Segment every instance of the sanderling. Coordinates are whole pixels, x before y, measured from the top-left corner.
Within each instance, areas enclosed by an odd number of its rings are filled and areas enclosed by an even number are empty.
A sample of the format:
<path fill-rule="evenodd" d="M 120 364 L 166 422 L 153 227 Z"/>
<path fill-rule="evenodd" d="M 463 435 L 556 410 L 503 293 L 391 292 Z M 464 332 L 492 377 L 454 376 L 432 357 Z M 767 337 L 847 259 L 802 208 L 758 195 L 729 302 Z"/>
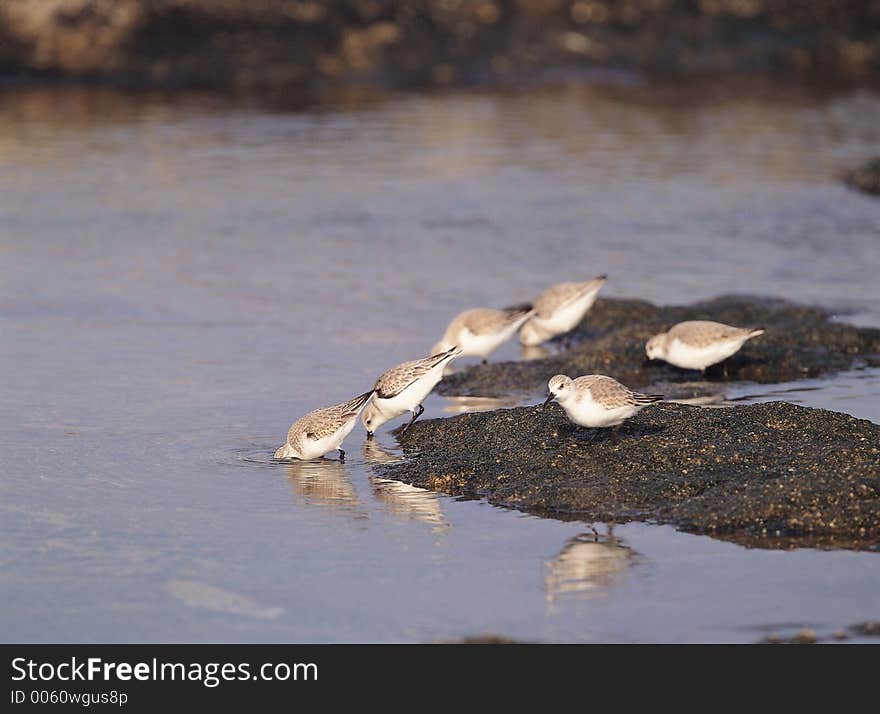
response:
<path fill-rule="evenodd" d="M 387 371 L 378 378 L 374 385 L 372 399 L 361 415 L 369 439 L 379 425 L 409 411 L 414 415 L 404 429 L 408 428 L 425 410 L 421 403 L 443 377 L 444 368 L 457 356 L 462 352 L 458 345 L 429 357 L 403 363 Z"/>
<path fill-rule="evenodd" d="M 600 539 L 597 531 L 581 534 L 568 541 L 560 553 L 548 563 L 549 568 L 545 580 L 547 601 L 551 603 L 565 595 L 580 594 L 607 589 L 621 573 L 636 562 L 637 556 L 631 548 L 618 540 L 613 533 L 613 526 L 609 525 L 605 536 Z"/>
<path fill-rule="evenodd" d="M 678 323 L 666 332 L 655 335 L 646 342 L 646 352 L 649 359 L 661 359 L 681 368 L 705 371 L 707 367 L 719 363 L 736 353 L 748 339 L 763 334 L 765 328 L 741 328 L 711 321 L 698 320 Z"/>
<path fill-rule="evenodd" d="M 556 399 L 563 408 L 570 420 L 576 424 L 587 427 L 607 427 L 616 426 L 633 416 L 645 406 L 663 399 L 662 395 L 651 395 L 634 392 L 611 377 L 600 375 L 588 375 L 579 377 L 573 380 L 565 375 L 556 375 L 549 380 L 548 387 L 550 393 L 544 404 Z"/>
<path fill-rule="evenodd" d="M 488 355 L 511 337 L 534 312 L 532 308 L 512 308 L 503 310 L 487 308 L 474 308 L 463 312 L 454 318 L 447 328 L 442 339 L 432 348 L 432 353 L 442 352 L 454 345 L 460 345 L 462 356 L 482 356 L 484 363 Z"/>
<path fill-rule="evenodd" d="M 340 461 L 344 461 L 345 453 L 340 447 L 346 436 L 351 432 L 362 409 L 374 392 L 371 390 L 347 402 L 329 407 L 318 409 L 300 418 L 290 427 L 286 443 L 275 452 L 275 459 L 294 458 L 305 460 L 316 459 L 333 450 L 339 450 Z"/>
<path fill-rule="evenodd" d="M 594 303 L 599 291 L 607 280 L 607 276 L 603 275 L 586 282 L 566 282 L 555 285 L 542 292 L 534 302 L 535 313 L 520 329 L 519 339 L 522 344 L 528 346 L 535 346 L 552 338 L 569 332 L 577 326 Z"/>

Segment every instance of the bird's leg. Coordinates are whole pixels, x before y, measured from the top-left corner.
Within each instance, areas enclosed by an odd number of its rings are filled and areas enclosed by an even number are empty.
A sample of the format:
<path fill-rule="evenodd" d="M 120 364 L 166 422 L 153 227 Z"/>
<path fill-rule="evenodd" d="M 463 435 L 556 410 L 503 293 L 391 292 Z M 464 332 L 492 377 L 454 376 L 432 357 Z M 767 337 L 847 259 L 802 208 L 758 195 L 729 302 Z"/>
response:
<path fill-rule="evenodd" d="M 481 364 L 483 365 L 487 365 L 488 363 L 488 362 L 487 358 L 483 358 Z"/>
<path fill-rule="evenodd" d="M 374 432 L 370 431 L 367 431 L 366 434 L 366 439 L 368 440 L 372 440 L 374 437 Z"/>
<path fill-rule="evenodd" d="M 724 378 L 729 381 L 728 368 L 728 364 L 726 359 L 722 364 Z"/>
<path fill-rule="evenodd" d="M 622 425 L 619 424 L 612 427 L 611 434 L 611 444 L 616 446 L 619 441 L 619 432 Z"/>
<path fill-rule="evenodd" d="M 403 429 L 402 431 L 406 431 L 421 415 L 424 411 L 424 407 L 420 404 L 416 408 L 417 410 L 413 412 L 413 416 Z"/>
<path fill-rule="evenodd" d="M 339 455 L 339 461 L 342 463 L 346 462 L 345 461 L 345 451 L 339 447 L 338 451 Z"/>

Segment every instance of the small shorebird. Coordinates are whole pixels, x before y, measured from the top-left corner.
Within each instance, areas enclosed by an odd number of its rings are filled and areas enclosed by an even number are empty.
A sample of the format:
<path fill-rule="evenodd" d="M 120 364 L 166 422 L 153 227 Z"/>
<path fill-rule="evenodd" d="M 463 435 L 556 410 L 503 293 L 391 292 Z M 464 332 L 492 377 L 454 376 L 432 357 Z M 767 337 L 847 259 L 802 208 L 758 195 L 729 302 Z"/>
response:
<path fill-rule="evenodd" d="M 520 328 L 519 339 L 522 344 L 528 346 L 536 346 L 554 337 L 567 333 L 576 327 L 595 302 L 598 292 L 607 280 L 607 276 L 603 275 L 586 282 L 566 282 L 555 285 L 542 292 L 534 302 L 535 314 Z"/>
<path fill-rule="evenodd" d="M 448 326 L 441 340 L 432 348 L 432 353 L 442 352 L 454 345 L 461 346 L 461 356 L 477 356 L 483 358 L 484 364 L 488 355 L 511 337 L 534 312 L 532 308 L 514 308 L 501 310 L 488 308 L 473 308 L 465 311 L 456 316 Z"/>
<path fill-rule="evenodd" d="M 372 397 L 361 417 L 369 439 L 381 424 L 409 411 L 414 415 L 404 429 L 408 428 L 424 411 L 422 403 L 438 382 L 442 380 L 445 367 L 462 352 L 458 345 L 429 357 L 403 363 L 387 371 L 378 378 L 374 385 Z"/>
<path fill-rule="evenodd" d="M 316 459 L 333 450 L 338 450 L 340 461 L 344 461 L 345 453 L 340 447 L 346 436 L 351 432 L 362 409 L 374 392 L 371 390 L 347 402 L 316 410 L 300 418 L 290 427 L 286 443 L 275 452 L 275 459 L 294 458 L 304 460 Z"/>
<path fill-rule="evenodd" d="M 572 379 L 564 375 L 556 375 L 549 380 L 548 387 L 550 393 L 544 404 L 556 399 L 560 404 L 571 421 L 577 425 L 595 428 L 617 426 L 637 413 L 647 405 L 664 399 L 661 395 L 650 395 L 634 392 L 611 377 L 600 375 L 587 375 Z"/>
<path fill-rule="evenodd" d="M 765 328 L 740 328 L 716 322 L 699 320 L 678 323 L 666 332 L 655 335 L 646 342 L 646 353 L 649 359 L 660 359 L 681 368 L 705 371 L 707 367 L 719 363 L 736 353 L 748 339 L 764 334 Z"/>

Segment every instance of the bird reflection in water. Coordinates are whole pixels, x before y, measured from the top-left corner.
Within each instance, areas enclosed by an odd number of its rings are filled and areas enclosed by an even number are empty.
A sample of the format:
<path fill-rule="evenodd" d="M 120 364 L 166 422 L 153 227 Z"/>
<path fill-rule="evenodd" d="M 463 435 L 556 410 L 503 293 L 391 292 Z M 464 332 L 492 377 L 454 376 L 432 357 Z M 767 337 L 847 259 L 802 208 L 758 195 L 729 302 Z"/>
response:
<path fill-rule="evenodd" d="M 397 481 L 373 477 L 370 481 L 374 497 L 384 506 L 388 513 L 395 517 L 408 520 L 415 520 L 429 525 L 433 533 L 444 533 L 449 530 L 450 526 L 442 511 L 440 498 L 438 494 Z"/>
<path fill-rule="evenodd" d="M 370 482 L 373 495 L 377 501 L 383 505 L 386 511 L 394 517 L 406 520 L 413 520 L 429 524 L 434 533 L 442 533 L 451 528 L 442 511 L 440 496 L 436 493 L 397 481 L 371 476 Z M 377 439 L 365 441 L 363 455 L 368 462 L 376 464 L 387 464 L 396 463 L 403 460 L 402 456 L 393 453 L 380 445 Z"/>
<path fill-rule="evenodd" d="M 392 452 L 379 444 L 378 439 L 374 438 L 365 440 L 362 451 L 363 456 L 368 463 L 381 465 L 397 463 L 403 461 L 403 456 Z"/>
<path fill-rule="evenodd" d="M 521 345 L 520 355 L 521 361 L 529 361 L 546 358 L 551 354 L 549 350 L 542 345 Z"/>
<path fill-rule="evenodd" d="M 294 461 L 286 466 L 288 479 L 295 495 L 310 503 L 324 505 L 347 510 L 354 510 L 360 505 L 357 492 L 348 475 L 345 465 L 337 460 L 320 459 L 312 461 Z"/>
<path fill-rule="evenodd" d="M 556 557 L 548 563 L 545 578 L 546 599 L 551 604 L 565 596 L 588 597 L 607 594 L 608 589 L 615 583 L 622 574 L 636 562 L 637 554 L 613 535 L 613 526 L 608 526 L 604 536 L 594 532 L 580 534 L 569 540 Z"/>
<path fill-rule="evenodd" d="M 460 397 L 445 397 L 446 403 L 443 408 L 445 412 L 452 413 L 461 413 L 487 411 L 505 407 L 512 407 L 518 404 L 517 400 L 508 398 L 477 397 L 464 396 Z"/>

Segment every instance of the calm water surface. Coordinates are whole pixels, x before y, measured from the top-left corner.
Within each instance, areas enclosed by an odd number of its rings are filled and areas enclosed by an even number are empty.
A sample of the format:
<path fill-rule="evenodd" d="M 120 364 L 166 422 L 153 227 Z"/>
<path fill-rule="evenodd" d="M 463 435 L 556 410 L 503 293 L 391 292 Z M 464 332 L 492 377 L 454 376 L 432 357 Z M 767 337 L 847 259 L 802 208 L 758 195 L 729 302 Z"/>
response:
<path fill-rule="evenodd" d="M 269 459 L 294 417 L 363 392 L 383 369 L 428 350 L 452 314 L 471 305 L 506 305 L 530 299 L 550 282 L 609 273 L 607 294 L 683 303 L 734 290 L 819 303 L 860 324 L 880 326 L 880 203 L 842 188 L 835 176 L 879 148 L 880 95 L 866 91 L 832 94 L 768 86 L 738 90 L 661 90 L 624 86 L 411 97 L 293 112 L 202 97 L 163 97 L 71 90 L 0 92 L 0 553 L 0 637 L 6 641 L 436 641 L 490 632 L 532 641 L 749 641 L 810 626 L 823 635 L 880 614 L 880 555 L 872 553 L 755 550 L 645 524 L 607 526 L 545 520 L 375 479 L 370 465 L 398 457 L 387 431 L 366 451 L 360 429 L 348 437 L 348 463 L 272 464 Z M 843 411 L 880 423 L 880 370 L 854 370 L 832 378 L 785 385 L 732 385 L 725 396 L 734 402 L 779 399 Z M 432 396 L 426 416 L 445 415 L 457 405 Z M 497 358 L 518 356 L 511 344 Z"/>

